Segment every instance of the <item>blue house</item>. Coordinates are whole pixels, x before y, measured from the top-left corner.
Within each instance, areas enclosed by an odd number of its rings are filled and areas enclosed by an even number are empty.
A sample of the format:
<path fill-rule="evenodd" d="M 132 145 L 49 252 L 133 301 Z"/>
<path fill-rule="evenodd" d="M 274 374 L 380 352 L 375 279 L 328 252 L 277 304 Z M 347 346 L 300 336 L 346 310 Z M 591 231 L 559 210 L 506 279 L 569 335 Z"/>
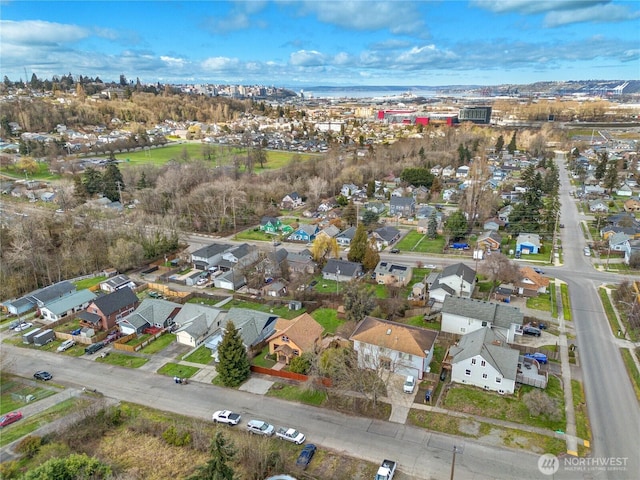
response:
<path fill-rule="evenodd" d="M 540 249 L 540 238 L 538 234 L 526 233 L 522 233 L 518 235 L 516 242 L 516 252 L 520 252 L 522 254 L 535 254 L 539 253 Z"/>
<path fill-rule="evenodd" d="M 316 237 L 320 230 L 317 225 L 303 224 L 298 227 L 288 238 L 290 240 L 295 241 L 310 242 L 314 241 Z"/>

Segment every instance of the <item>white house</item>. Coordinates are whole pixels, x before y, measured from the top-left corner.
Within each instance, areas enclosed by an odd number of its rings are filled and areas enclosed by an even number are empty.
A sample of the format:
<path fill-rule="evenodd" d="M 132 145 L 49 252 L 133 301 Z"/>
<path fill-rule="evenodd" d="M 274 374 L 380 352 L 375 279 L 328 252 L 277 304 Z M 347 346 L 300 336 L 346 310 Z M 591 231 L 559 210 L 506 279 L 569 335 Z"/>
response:
<path fill-rule="evenodd" d="M 493 328 L 503 341 L 513 342 L 516 335 L 521 334 L 524 315 L 518 308 L 499 303 L 488 302 L 464 297 L 448 296 L 444 299 L 442 310 L 441 331 L 462 335 L 487 327 Z"/>
<path fill-rule="evenodd" d="M 424 373 L 430 372 L 430 364 L 433 358 L 433 351 L 438 332 L 433 330 L 407 325 L 367 316 L 358 325 L 350 337 L 354 349 L 358 355 L 358 366 L 363 369 L 384 370 L 402 375 L 412 375 L 419 379 L 423 378 Z"/>
<path fill-rule="evenodd" d="M 97 296 L 89 290 L 81 290 L 50 302 L 40 308 L 40 312 L 45 322 L 54 322 L 74 313 L 86 309 L 89 305 Z"/>
<path fill-rule="evenodd" d="M 446 296 L 455 295 L 459 296 L 470 297 L 475 287 L 476 281 L 476 273 L 474 270 L 462 263 L 446 266 L 441 273 L 437 276 L 430 286 L 429 293 L 429 298 L 432 298 L 439 302 L 443 302 Z"/>
<path fill-rule="evenodd" d="M 502 394 L 513 394 L 515 390 L 516 379 L 519 357 L 519 351 L 509 347 L 500 336 L 490 328 L 485 327 L 462 336 L 458 343 L 450 347 L 447 359 L 451 366 L 451 378 L 453 382 L 473 385 L 488 390 L 495 391 Z"/>
<path fill-rule="evenodd" d="M 185 303 L 173 320 L 178 326 L 176 333 L 176 339 L 178 343 L 195 348 L 203 344 L 210 335 L 215 331 L 219 329 L 224 318 L 224 314 L 218 309 L 204 305 Z"/>
<path fill-rule="evenodd" d="M 136 284 L 126 275 L 121 274 L 110 278 L 100 283 L 100 289 L 106 292 L 111 293 L 121 288 L 128 287 L 132 289 L 132 290 L 136 288 Z"/>

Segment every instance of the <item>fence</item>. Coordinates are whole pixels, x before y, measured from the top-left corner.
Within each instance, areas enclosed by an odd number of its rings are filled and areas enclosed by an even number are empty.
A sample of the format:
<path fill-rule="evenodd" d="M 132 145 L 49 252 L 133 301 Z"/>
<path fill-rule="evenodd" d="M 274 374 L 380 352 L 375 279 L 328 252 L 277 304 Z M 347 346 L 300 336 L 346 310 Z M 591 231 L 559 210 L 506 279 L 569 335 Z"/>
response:
<path fill-rule="evenodd" d="M 262 374 L 303 382 L 307 381 L 310 378 L 306 375 L 290 372 L 277 370 L 256 366 L 251 366 L 250 368 L 252 372 Z M 321 378 L 317 381 L 326 387 L 331 387 L 333 382 L 328 378 Z"/>
<path fill-rule="evenodd" d="M 166 332 L 163 330 L 155 334 L 154 334 L 134 345 L 129 345 L 127 344 L 130 340 L 138 337 L 136 333 L 133 333 L 119 339 L 114 342 L 114 349 L 123 351 L 132 352 L 136 352 L 140 350 L 148 345 L 154 341 Z"/>

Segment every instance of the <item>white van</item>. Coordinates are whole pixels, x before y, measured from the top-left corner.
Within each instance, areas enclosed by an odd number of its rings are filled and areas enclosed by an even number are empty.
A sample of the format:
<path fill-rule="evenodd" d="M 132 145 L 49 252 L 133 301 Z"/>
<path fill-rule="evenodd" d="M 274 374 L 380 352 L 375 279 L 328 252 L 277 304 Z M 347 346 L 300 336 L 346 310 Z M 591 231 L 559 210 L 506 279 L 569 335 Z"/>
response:
<path fill-rule="evenodd" d="M 403 388 L 404 393 L 413 393 L 416 383 L 414 376 L 409 375 L 406 378 Z"/>
<path fill-rule="evenodd" d="M 591 256 L 591 252 L 589 247 L 585 247 L 583 251 L 584 251 L 584 255 L 587 256 Z"/>

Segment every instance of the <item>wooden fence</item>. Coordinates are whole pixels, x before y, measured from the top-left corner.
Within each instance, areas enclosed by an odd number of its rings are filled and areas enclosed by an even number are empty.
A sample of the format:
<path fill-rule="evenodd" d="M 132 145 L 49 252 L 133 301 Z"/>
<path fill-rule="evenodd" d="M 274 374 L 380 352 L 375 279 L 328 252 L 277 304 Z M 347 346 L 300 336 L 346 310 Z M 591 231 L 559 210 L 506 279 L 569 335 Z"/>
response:
<path fill-rule="evenodd" d="M 251 366 L 250 368 L 252 372 L 262 374 L 284 378 L 289 380 L 293 380 L 301 382 L 308 381 L 309 377 L 305 375 L 286 371 L 275 370 L 267 368 L 256 366 Z M 317 381 L 326 387 L 331 387 L 333 382 L 328 378 L 321 378 Z"/>
<path fill-rule="evenodd" d="M 145 347 L 154 341 L 161 336 L 166 332 L 163 330 L 146 338 L 138 343 L 134 345 L 128 345 L 127 343 L 132 339 L 137 338 L 137 334 L 133 333 L 124 337 L 122 337 L 114 342 L 114 349 L 123 351 L 132 352 L 136 352 Z"/>

